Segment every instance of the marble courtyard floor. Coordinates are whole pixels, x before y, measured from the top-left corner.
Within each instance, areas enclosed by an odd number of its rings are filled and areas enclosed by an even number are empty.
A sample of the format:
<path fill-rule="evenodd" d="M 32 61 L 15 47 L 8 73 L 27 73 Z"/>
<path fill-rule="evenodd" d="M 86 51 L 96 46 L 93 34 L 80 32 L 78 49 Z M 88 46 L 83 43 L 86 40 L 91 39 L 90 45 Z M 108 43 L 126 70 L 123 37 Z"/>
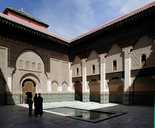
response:
<path fill-rule="evenodd" d="M 57 102 L 49 104 L 44 104 L 44 108 L 65 107 L 72 107 L 80 109 L 85 109 L 89 110 L 96 109 L 102 111 L 122 111 L 126 112 L 126 114 L 113 118 L 96 123 L 87 122 L 74 119 L 67 117 L 62 116 L 53 114 L 52 113 L 44 112 L 44 113 L 43 117 L 37 117 L 37 118 L 33 116 L 31 117 L 28 116 L 26 105 L 6 106 L 0 106 L 0 128 L 153 128 L 153 107 L 143 106 L 129 106 L 113 104 L 106 104 L 106 105 L 90 102 L 86 103 L 78 102 Z"/>

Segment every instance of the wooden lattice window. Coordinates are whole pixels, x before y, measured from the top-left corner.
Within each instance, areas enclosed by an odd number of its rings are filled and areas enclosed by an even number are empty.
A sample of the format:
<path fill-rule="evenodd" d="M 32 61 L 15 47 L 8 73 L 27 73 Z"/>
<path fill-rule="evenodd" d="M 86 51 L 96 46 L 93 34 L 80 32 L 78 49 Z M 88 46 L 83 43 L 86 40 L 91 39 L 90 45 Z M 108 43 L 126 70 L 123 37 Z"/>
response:
<path fill-rule="evenodd" d="M 92 65 L 92 71 L 94 75 L 95 73 L 95 65 Z"/>
<path fill-rule="evenodd" d="M 113 62 L 113 69 L 114 71 L 117 70 L 117 61 L 115 59 Z"/>
<path fill-rule="evenodd" d="M 79 68 L 77 68 L 76 71 L 77 77 L 79 74 Z"/>
<path fill-rule="evenodd" d="M 147 59 L 145 54 L 144 53 L 141 57 L 141 63 L 142 65 L 146 64 L 146 61 Z"/>

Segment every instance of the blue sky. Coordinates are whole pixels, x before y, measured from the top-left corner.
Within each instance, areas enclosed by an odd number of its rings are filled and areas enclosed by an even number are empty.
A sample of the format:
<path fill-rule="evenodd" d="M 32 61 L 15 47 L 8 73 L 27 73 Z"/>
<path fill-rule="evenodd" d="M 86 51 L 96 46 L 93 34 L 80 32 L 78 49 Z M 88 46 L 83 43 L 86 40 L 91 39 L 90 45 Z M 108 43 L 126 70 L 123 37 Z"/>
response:
<path fill-rule="evenodd" d="M 24 11 L 41 20 L 50 25 L 49 31 L 50 31 L 63 37 L 68 40 L 72 39 L 84 33 L 89 31 L 97 26 L 103 25 L 104 23 L 109 21 L 117 17 L 125 14 L 131 11 L 155 0 L 0 0 L 0 9 L 1 13 L 6 7 L 11 7 L 17 9 L 21 9 L 22 7 Z"/>

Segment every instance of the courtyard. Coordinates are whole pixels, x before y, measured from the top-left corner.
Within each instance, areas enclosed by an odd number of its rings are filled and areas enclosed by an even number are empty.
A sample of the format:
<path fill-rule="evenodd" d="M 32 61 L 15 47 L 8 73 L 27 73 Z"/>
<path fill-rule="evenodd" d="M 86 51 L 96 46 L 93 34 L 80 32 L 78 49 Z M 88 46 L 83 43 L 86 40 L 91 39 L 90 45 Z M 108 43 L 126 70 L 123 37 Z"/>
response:
<path fill-rule="evenodd" d="M 52 1 L 49 8 L 52 9 L 50 12 L 41 14 L 47 16 L 39 21 L 38 16 L 34 13 L 30 14 L 25 10 L 19 8 L 10 8 L 5 5 L 2 12 L 0 3 L 0 115 L 0 128 L 88 128 L 151 128 L 155 127 L 155 120 L 154 116 L 155 112 L 154 106 L 155 86 L 155 23 L 155 2 L 149 3 L 142 7 L 140 6 L 136 9 L 128 13 L 123 14 L 102 24 L 98 24 L 94 29 L 88 31 L 88 33 L 82 32 L 78 37 L 71 39 L 65 39 L 54 33 L 55 27 L 52 20 L 51 25 L 44 22 L 54 11 L 54 17 L 57 15 L 51 5 L 57 4 Z M 64 32 L 75 36 L 76 29 L 73 33 L 68 33 L 66 30 L 73 26 L 72 21 L 77 18 L 71 13 L 75 12 L 71 9 L 67 25 L 65 23 L 62 16 L 58 16 L 59 29 L 63 25 L 67 26 Z M 32 102 L 35 104 L 35 115 L 31 116 Z M 68 7 L 62 8 L 57 11 L 64 12 Z M 69 6 L 76 8 L 72 2 L 68 2 Z M 84 24 L 92 20 L 84 18 Z M 83 15 L 80 8 L 80 16 L 84 17 L 88 14 Z M 98 15 L 100 12 L 104 12 L 100 10 L 93 14 Z M 84 10 L 88 8 L 81 4 Z M 42 102 L 44 114 L 42 116 Z M 76 23 L 77 29 L 81 26 Z M 38 113 L 42 117 L 36 117 Z M 30 11 L 34 8 L 29 7 Z M 118 12 L 112 9 L 114 13 Z M 29 109 L 26 103 L 29 103 Z M 36 9 L 39 12 L 38 6 Z M 66 14 L 64 19 L 67 19 Z M 21 1 L 16 3 L 22 3 Z M 29 4 L 24 4 L 24 6 Z"/>
<path fill-rule="evenodd" d="M 26 105 L 5 106 L 1 106 L 0 108 L 1 118 L 0 120 L 1 128 L 53 128 L 63 128 L 61 127 L 68 128 L 98 128 L 102 127 L 111 128 L 153 128 L 153 107 L 145 106 L 128 106 L 117 104 L 102 104 L 91 102 L 87 102 L 85 103 L 77 101 L 73 101 L 75 102 L 56 102 L 44 104 L 44 109 L 51 108 L 64 107 L 68 107 L 82 109 L 91 110 L 93 109 L 101 111 L 117 111 L 126 112 L 123 115 L 112 118 L 95 123 L 79 120 L 63 116 L 56 114 L 51 113 L 45 110 L 44 113 L 43 117 L 37 117 L 37 118 L 33 116 L 31 117 L 28 116 L 28 112 L 27 107 Z"/>

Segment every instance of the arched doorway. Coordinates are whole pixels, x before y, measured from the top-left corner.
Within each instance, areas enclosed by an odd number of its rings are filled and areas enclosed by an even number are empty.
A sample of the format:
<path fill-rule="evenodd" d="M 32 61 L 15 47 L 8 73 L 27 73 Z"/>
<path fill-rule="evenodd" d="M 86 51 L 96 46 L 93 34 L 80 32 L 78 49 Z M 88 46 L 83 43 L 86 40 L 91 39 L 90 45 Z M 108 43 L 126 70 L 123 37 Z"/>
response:
<path fill-rule="evenodd" d="M 154 105 L 155 88 L 155 76 L 138 76 L 134 81 L 132 89 L 133 89 L 132 98 L 132 103 L 136 105 Z"/>
<path fill-rule="evenodd" d="M 108 84 L 109 88 L 109 102 L 114 103 L 122 103 L 123 101 L 123 92 L 124 84 L 122 80 L 120 79 L 122 78 L 114 78 L 110 80 Z"/>
<path fill-rule="evenodd" d="M 100 83 L 96 80 L 92 80 L 89 85 L 90 89 L 90 101 L 99 102 L 100 102 Z"/>
<path fill-rule="evenodd" d="M 23 81 L 22 86 L 22 103 L 26 103 L 26 101 L 27 95 L 31 95 L 34 96 L 36 92 L 36 85 L 34 81 L 30 79 L 27 79 Z"/>
<path fill-rule="evenodd" d="M 82 100 L 82 85 L 80 81 L 76 81 L 74 85 L 75 91 L 75 100 L 83 101 Z"/>

